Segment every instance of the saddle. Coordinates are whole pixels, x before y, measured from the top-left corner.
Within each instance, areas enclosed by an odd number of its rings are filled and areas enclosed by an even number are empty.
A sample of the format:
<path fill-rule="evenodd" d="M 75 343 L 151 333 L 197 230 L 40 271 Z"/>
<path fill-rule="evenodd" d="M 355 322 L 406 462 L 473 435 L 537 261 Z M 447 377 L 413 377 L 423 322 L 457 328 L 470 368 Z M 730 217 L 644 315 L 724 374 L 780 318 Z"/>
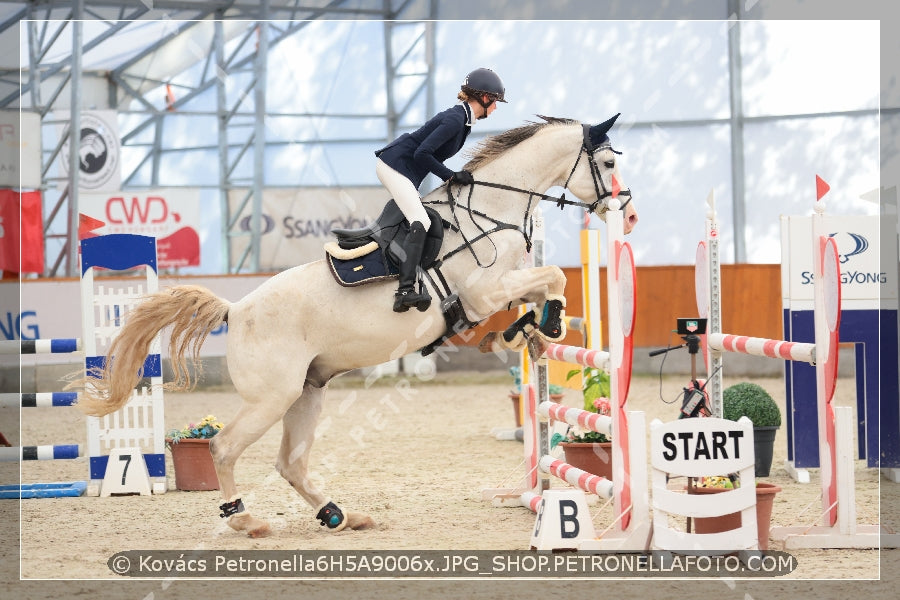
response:
<path fill-rule="evenodd" d="M 336 281 L 342 286 L 351 287 L 386 279 L 397 278 L 405 241 L 409 231 L 409 225 L 395 200 L 390 200 L 373 224 L 359 229 L 333 229 L 332 233 L 337 237 L 336 241 L 325 244 L 327 262 Z M 425 246 L 419 265 L 423 271 L 434 266 L 442 245 L 444 229 L 449 226 L 433 208 L 426 206 L 425 209 L 431 220 L 431 225 L 427 233 Z"/>
<path fill-rule="evenodd" d="M 394 200 L 390 200 L 372 225 L 359 229 L 332 229 L 337 241 L 325 243 L 326 260 L 335 279 L 341 286 L 352 287 L 398 277 L 400 260 L 398 256 L 404 247 L 410 226 Z M 451 227 L 433 208 L 424 206 L 431 220 L 420 264 L 421 271 L 431 284 L 438 296 L 439 305 L 446 324 L 445 334 L 420 349 L 423 355 L 431 354 L 436 348 L 455 335 L 478 324 L 468 319 L 457 294 L 451 290 L 440 270 L 440 262 L 437 258 L 442 246 L 444 229 Z M 437 276 L 438 282 L 428 273 L 430 268 Z"/>

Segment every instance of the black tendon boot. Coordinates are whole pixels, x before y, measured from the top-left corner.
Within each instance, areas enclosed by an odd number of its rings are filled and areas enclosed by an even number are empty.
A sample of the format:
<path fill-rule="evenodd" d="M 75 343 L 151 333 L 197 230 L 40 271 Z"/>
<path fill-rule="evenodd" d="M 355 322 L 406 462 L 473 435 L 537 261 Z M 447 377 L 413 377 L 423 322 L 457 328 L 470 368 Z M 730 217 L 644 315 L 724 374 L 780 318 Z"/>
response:
<path fill-rule="evenodd" d="M 405 312 L 414 306 L 418 310 L 423 312 L 428 309 L 431 303 L 431 298 L 424 286 L 420 286 L 417 293 L 415 286 L 417 279 L 417 268 L 423 252 L 427 232 L 422 223 L 416 221 L 411 225 L 404 249 L 406 255 L 399 267 L 399 286 L 395 296 L 393 308 L 394 312 Z"/>

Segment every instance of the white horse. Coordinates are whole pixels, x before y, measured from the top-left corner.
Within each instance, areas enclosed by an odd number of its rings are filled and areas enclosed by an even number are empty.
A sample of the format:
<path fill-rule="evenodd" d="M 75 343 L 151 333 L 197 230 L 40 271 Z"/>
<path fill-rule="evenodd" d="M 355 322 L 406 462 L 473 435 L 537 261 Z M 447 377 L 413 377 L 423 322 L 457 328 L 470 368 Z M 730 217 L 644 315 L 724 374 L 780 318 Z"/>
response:
<path fill-rule="evenodd" d="M 344 372 L 401 357 L 441 338 L 448 331 L 438 301 L 425 311 L 393 312 L 391 300 L 395 283 L 389 280 L 351 288 L 339 286 L 323 259 L 281 272 L 234 304 L 199 286 L 177 286 L 150 295 L 127 315 L 125 324 L 109 349 L 105 370 L 88 379 L 79 406 L 87 414 L 102 416 L 121 408 L 131 396 L 152 339 L 165 327 L 172 326 L 169 355 L 176 376 L 169 389 L 191 389 L 195 376 L 187 369 L 186 352 L 196 364 L 199 348 L 210 331 L 227 322 L 227 363 L 231 379 L 243 402 L 238 412 L 213 439 L 210 445 L 224 501 L 221 514 L 232 528 L 255 537 L 269 534 L 269 524 L 253 516 L 244 508 L 233 476 L 236 460 L 278 420 L 283 420 L 283 436 L 276 469 L 313 508 L 322 524 L 333 530 L 375 526 L 369 515 L 343 511 L 310 482 L 306 470 L 328 381 Z M 541 117 L 548 122 L 527 124 L 483 141 L 466 166 L 474 174 L 476 186 L 442 185 L 424 198 L 448 222 L 459 226 L 446 231 L 441 254 L 445 259 L 440 269 L 450 288 L 458 297 L 469 321 L 478 322 L 498 311 L 526 303 L 537 303 L 536 322 L 517 321 L 518 325 L 495 339 L 494 344 L 518 349 L 535 334 L 557 339 L 563 335 L 558 323 L 562 314 L 551 315 L 549 326 L 544 304 L 564 304 L 565 275 L 557 266 L 519 268 L 529 240 L 531 214 L 541 199 L 582 206 L 604 218 L 608 199 L 617 195 L 623 202 L 626 233 L 633 228 L 638 219 L 607 134 L 616 118 L 592 127 L 574 121 Z M 588 203 L 548 197 L 541 192 L 560 185 Z"/>

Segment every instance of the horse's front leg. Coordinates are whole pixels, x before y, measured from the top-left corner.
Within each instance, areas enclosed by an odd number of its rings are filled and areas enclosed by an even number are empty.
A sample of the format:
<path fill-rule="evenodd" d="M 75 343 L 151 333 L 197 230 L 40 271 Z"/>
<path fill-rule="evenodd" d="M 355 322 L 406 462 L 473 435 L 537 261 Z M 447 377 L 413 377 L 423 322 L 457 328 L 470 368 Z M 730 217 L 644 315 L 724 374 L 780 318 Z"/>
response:
<path fill-rule="evenodd" d="M 526 313 L 501 334 L 487 335 L 480 345 L 482 351 L 486 352 L 507 349 L 519 351 L 534 334 L 550 341 L 557 341 L 565 337 L 564 310 L 566 303 L 564 292 L 566 279 L 561 269 L 555 266 L 544 266 L 527 269 L 516 270 L 505 273 L 493 288 L 475 290 L 469 297 L 474 312 L 485 317 L 508 307 L 525 303 L 534 303 L 538 306 L 532 312 Z"/>
<path fill-rule="evenodd" d="M 332 531 L 339 531 L 345 528 L 362 529 L 374 527 L 376 523 L 366 514 L 350 512 L 346 513 L 314 486 L 308 475 L 308 464 L 310 451 L 315 438 L 315 432 L 322 405 L 325 389 L 306 384 L 301 396 L 290 408 L 283 417 L 283 434 L 281 446 L 275 468 L 285 479 L 313 508 L 321 524 Z"/>

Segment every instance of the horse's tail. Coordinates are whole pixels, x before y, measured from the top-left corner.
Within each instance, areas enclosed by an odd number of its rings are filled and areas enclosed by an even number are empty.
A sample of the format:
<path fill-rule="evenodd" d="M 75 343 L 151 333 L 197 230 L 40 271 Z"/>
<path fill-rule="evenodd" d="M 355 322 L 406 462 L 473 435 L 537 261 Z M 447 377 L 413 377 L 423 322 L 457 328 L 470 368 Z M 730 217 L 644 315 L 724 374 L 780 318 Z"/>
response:
<path fill-rule="evenodd" d="M 126 321 L 110 346 L 104 366 L 83 379 L 84 387 L 77 405 L 87 415 L 101 416 L 114 412 L 126 404 L 142 376 L 143 366 L 153 340 L 162 328 L 173 326 L 169 346 L 169 356 L 175 379 L 164 387 L 175 391 L 192 389 L 200 372 L 199 351 L 208 334 L 226 321 L 230 304 L 202 286 L 180 285 L 149 295 L 126 315 Z M 185 355 L 189 351 L 195 370 L 194 376 L 188 369 Z"/>

